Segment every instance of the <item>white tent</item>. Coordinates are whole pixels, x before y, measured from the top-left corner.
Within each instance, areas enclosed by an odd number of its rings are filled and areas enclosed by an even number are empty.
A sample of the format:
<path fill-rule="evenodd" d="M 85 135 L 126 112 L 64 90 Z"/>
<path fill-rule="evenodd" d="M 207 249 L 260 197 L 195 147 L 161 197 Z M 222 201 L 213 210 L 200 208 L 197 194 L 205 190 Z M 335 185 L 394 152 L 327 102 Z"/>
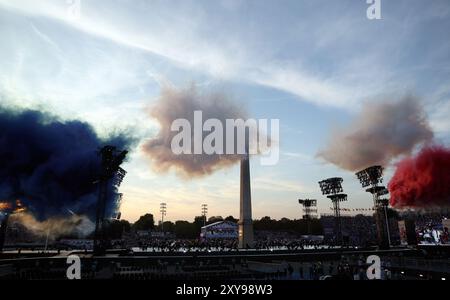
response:
<path fill-rule="evenodd" d="M 200 237 L 205 239 L 224 238 L 222 239 L 229 238 L 238 238 L 238 225 L 235 223 L 228 221 L 220 221 L 205 226 L 201 228 L 201 233 Z"/>

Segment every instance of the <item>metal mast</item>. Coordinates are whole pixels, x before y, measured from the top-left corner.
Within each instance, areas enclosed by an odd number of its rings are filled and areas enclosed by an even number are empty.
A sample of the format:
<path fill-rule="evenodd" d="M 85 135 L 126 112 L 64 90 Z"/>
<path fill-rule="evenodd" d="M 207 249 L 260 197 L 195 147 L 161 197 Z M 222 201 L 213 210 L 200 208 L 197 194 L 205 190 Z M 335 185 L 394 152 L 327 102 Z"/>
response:
<path fill-rule="evenodd" d="M 337 243 L 343 245 L 342 225 L 340 211 L 340 202 L 347 201 L 347 194 L 342 194 L 343 190 L 342 185 L 343 179 L 338 177 L 333 177 L 335 178 L 330 178 L 320 181 L 319 184 L 323 195 L 328 195 L 327 197 L 332 201 L 335 220 L 335 235 Z"/>
<path fill-rule="evenodd" d="M 99 154 L 101 158 L 101 165 L 99 177 L 97 182 L 99 185 L 99 192 L 96 216 L 96 223 L 94 237 L 94 254 L 97 255 L 103 254 L 108 246 L 108 241 L 105 233 L 105 229 L 107 221 L 106 214 L 108 198 L 114 195 L 108 195 L 108 191 L 111 187 L 117 191 L 117 190 L 126 174 L 126 171 L 120 167 L 124 160 L 128 152 L 126 151 L 118 151 L 116 147 L 112 146 L 106 146 L 100 149 Z"/>
<path fill-rule="evenodd" d="M 314 218 L 317 213 L 317 200 L 313 199 L 299 199 L 299 205 L 300 203 L 303 207 L 303 213 L 304 211 L 303 219 L 306 220 L 307 224 L 307 233 L 311 235 L 311 222 L 312 218 Z"/>
<path fill-rule="evenodd" d="M 383 182 L 382 181 L 383 170 L 382 166 L 372 166 L 361 171 L 356 173 L 356 175 L 360 181 L 363 188 L 370 186 L 366 191 L 372 194 L 374 206 L 377 229 L 378 244 L 380 248 L 386 249 L 390 247 L 390 242 L 389 223 L 387 213 L 387 209 L 389 204 L 389 200 L 384 198 L 379 198 L 383 195 L 388 194 L 388 190 L 383 186 L 378 185 Z"/>
<path fill-rule="evenodd" d="M 206 204 L 202 204 L 201 209 L 201 215 L 203 216 L 204 222 L 204 226 L 206 226 L 207 217 L 208 209 L 208 205 Z"/>

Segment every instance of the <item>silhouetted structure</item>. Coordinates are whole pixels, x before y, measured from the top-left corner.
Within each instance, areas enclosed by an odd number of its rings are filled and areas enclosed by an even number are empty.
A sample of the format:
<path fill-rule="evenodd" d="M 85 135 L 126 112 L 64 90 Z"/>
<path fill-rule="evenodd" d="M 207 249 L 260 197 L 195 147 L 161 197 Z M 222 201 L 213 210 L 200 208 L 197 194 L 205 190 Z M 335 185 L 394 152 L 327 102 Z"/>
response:
<path fill-rule="evenodd" d="M 120 167 L 124 160 L 128 152 L 124 151 L 119 152 L 116 147 L 110 146 L 105 146 L 98 152 L 101 157 L 101 168 L 98 182 L 99 186 L 99 192 L 96 216 L 96 224 L 94 236 L 94 254 L 98 255 L 103 254 L 108 246 L 108 241 L 105 235 L 105 229 L 107 221 L 106 214 L 108 195 L 108 190 L 112 186 L 116 192 L 126 174 L 126 171 Z M 115 195 L 117 199 L 121 198 L 117 192 Z"/>
<path fill-rule="evenodd" d="M 10 214 L 5 214 L 5 215 L 1 221 L 0 222 L 0 252 L 4 251 L 3 250 L 4 245 L 6 236 L 6 232 L 9 215 Z"/>
<path fill-rule="evenodd" d="M 240 168 L 240 218 L 238 223 L 239 225 L 239 248 L 245 248 L 252 247 L 254 240 L 253 225 L 252 216 L 251 197 L 250 174 L 249 158 L 249 154 L 248 139 L 246 145 L 246 153 L 241 161 Z"/>
<path fill-rule="evenodd" d="M 377 234 L 378 244 L 380 248 L 384 249 L 388 249 L 390 245 L 389 223 L 387 213 L 387 208 L 389 204 L 389 200 L 385 198 L 381 198 L 381 196 L 388 194 L 388 190 L 383 186 L 378 185 L 383 182 L 382 181 L 383 168 L 380 166 L 373 166 L 356 173 L 356 175 L 360 181 L 363 188 L 370 186 L 366 191 L 372 194 L 373 201 L 374 203 L 375 217 L 377 228 Z"/>
<path fill-rule="evenodd" d="M 161 230 L 164 235 L 164 216 L 166 216 L 167 212 L 167 204 L 165 203 L 160 203 L 161 222 Z"/>
<path fill-rule="evenodd" d="M 203 217 L 203 222 L 204 220 L 203 226 L 206 226 L 207 217 L 208 209 L 208 205 L 206 204 L 202 204 L 201 209 L 201 214 Z"/>
<path fill-rule="evenodd" d="M 19 213 L 25 211 L 25 209 L 22 204 L 20 200 L 16 200 L 15 202 L 6 202 L 2 212 L 3 216 L 0 220 L 0 252 L 2 252 L 4 247 L 8 225 L 9 217 L 10 219 L 11 214 L 15 213 Z"/>
<path fill-rule="evenodd" d="M 319 184 L 323 195 L 328 195 L 327 197 L 332 201 L 334 214 L 336 223 L 335 228 L 335 232 L 336 242 L 342 245 L 343 243 L 342 229 L 342 225 L 340 217 L 340 202 L 347 201 L 347 195 L 342 193 L 343 191 L 342 185 L 343 179 L 338 177 L 333 177 L 320 181 Z"/>
<path fill-rule="evenodd" d="M 306 221 L 307 225 L 307 233 L 311 235 L 311 219 L 316 216 L 317 212 L 317 200 L 313 199 L 298 199 L 299 203 L 303 206 L 303 213 L 304 211 L 303 219 Z"/>

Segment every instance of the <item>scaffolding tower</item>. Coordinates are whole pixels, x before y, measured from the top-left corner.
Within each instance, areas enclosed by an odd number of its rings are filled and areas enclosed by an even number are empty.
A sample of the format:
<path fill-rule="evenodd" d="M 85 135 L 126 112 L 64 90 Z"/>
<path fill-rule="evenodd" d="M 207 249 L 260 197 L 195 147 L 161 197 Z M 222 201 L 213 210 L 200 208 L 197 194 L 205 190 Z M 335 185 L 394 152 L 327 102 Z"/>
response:
<path fill-rule="evenodd" d="M 323 195 L 327 195 L 327 197 L 332 201 L 335 220 L 335 238 L 337 244 L 343 245 L 342 224 L 340 212 L 340 202 L 347 201 L 347 194 L 344 195 L 342 185 L 343 179 L 339 177 L 333 177 L 320 181 L 319 184 Z"/>
<path fill-rule="evenodd" d="M 372 166 L 356 173 L 356 175 L 360 182 L 363 188 L 370 187 L 365 190 L 371 194 L 372 194 L 373 203 L 374 207 L 376 224 L 377 228 L 377 236 L 378 244 L 381 249 L 388 249 L 391 243 L 390 239 L 389 224 L 387 211 L 389 203 L 389 199 L 380 197 L 388 194 L 388 190 L 384 186 L 380 185 L 383 180 L 383 166 Z"/>
<path fill-rule="evenodd" d="M 299 199 L 298 201 L 303 207 L 303 213 L 304 213 L 302 217 L 305 221 L 307 225 L 307 233 L 309 234 L 313 233 L 311 231 L 311 220 L 317 216 L 317 200 L 315 199 Z"/>
<path fill-rule="evenodd" d="M 96 223 L 94 235 L 94 254 L 99 255 L 103 254 L 109 246 L 109 241 L 106 235 L 106 227 L 108 222 L 111 217 L 110 215 L 106 216 L 107 208 L 108 198 L 121 195 L 117 193 L 118 189 L 126 174 L 126 171 L 120 167 L 124 160 L 128 152 L 126 151 L 119 151 L 115 146 L 106 146 L 100 149 L 99 154 L 101 158 L 101 166 L 98 181 L 99 187 L 99 191 L 96 216 Z M 112 191 L 116 195 L 108 195 L 108 191 Z"/>

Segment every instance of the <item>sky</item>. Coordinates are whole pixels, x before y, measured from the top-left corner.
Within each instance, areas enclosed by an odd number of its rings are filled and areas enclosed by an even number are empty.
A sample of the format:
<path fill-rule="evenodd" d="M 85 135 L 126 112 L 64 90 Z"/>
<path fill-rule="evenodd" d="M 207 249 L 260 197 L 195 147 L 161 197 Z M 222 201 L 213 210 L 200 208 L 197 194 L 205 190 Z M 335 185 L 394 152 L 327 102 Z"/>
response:
<path fill-rule="evenodd" d="M 134 1 L 118 0 L 80 0 L 79 15 L 73 0 L 0 0 L 0 100 L 3 104 L 46 111 L 65 119 L 78 119 L 90 122 L 101 136 L 116 131 L 128 130 L 143 143 L 158 133 L 158 123 L 146 114 L 166 84 L 182 88 L 194 83 L 200 88 L 224 90 L 233 100 L 245 106 L 252 118 L 278 118 L 280 122 L 280 162 L 273 166 L 261 166 L 256 158 L 251 161 L 253 217 L 300 218 L 302 214 L 297 198 L 318 198 L 319 213 L 331 213 L 329 201 L 320 192 L 317 182 L 328 177 L 342 176 L 344 189 L 350 200 L 341 206 L 351 208 L 371 208 L 371 198 L 361 187 L 353 172 L 341 170 L 317 157 L 317 152 L 326 145 L 332 129 L 349 124 L 364 104 L 373 101 L 393 101 L 407 94 L 414 94 L 423 104 L 438 142 L 449 146 L 450 120 L 450 5 L 448 1 L 381 0 L 381 20 L 368 20 L 366 12 L 368 5 L 365 0 L 279 0 L 195 0 Z M 210 215 L 239 216 L 239 165 L 234 166 L 205 177 L 186 180 L 171 172 L 162 174 L 155 172 L 138 145 L 131 153 L 124 167 L 128 173 L 121 187 L 124 197 L 121 210 L 123 218 L 132 221 L 147 212 L 158 216 L 160 202 L 167 203 L 167 220 L 192 220 L 200 213 L 202 204 L 208 204 Z M 393 165 L 388 165 L 385 174 L 385 184 L 393 174 Z"/>

